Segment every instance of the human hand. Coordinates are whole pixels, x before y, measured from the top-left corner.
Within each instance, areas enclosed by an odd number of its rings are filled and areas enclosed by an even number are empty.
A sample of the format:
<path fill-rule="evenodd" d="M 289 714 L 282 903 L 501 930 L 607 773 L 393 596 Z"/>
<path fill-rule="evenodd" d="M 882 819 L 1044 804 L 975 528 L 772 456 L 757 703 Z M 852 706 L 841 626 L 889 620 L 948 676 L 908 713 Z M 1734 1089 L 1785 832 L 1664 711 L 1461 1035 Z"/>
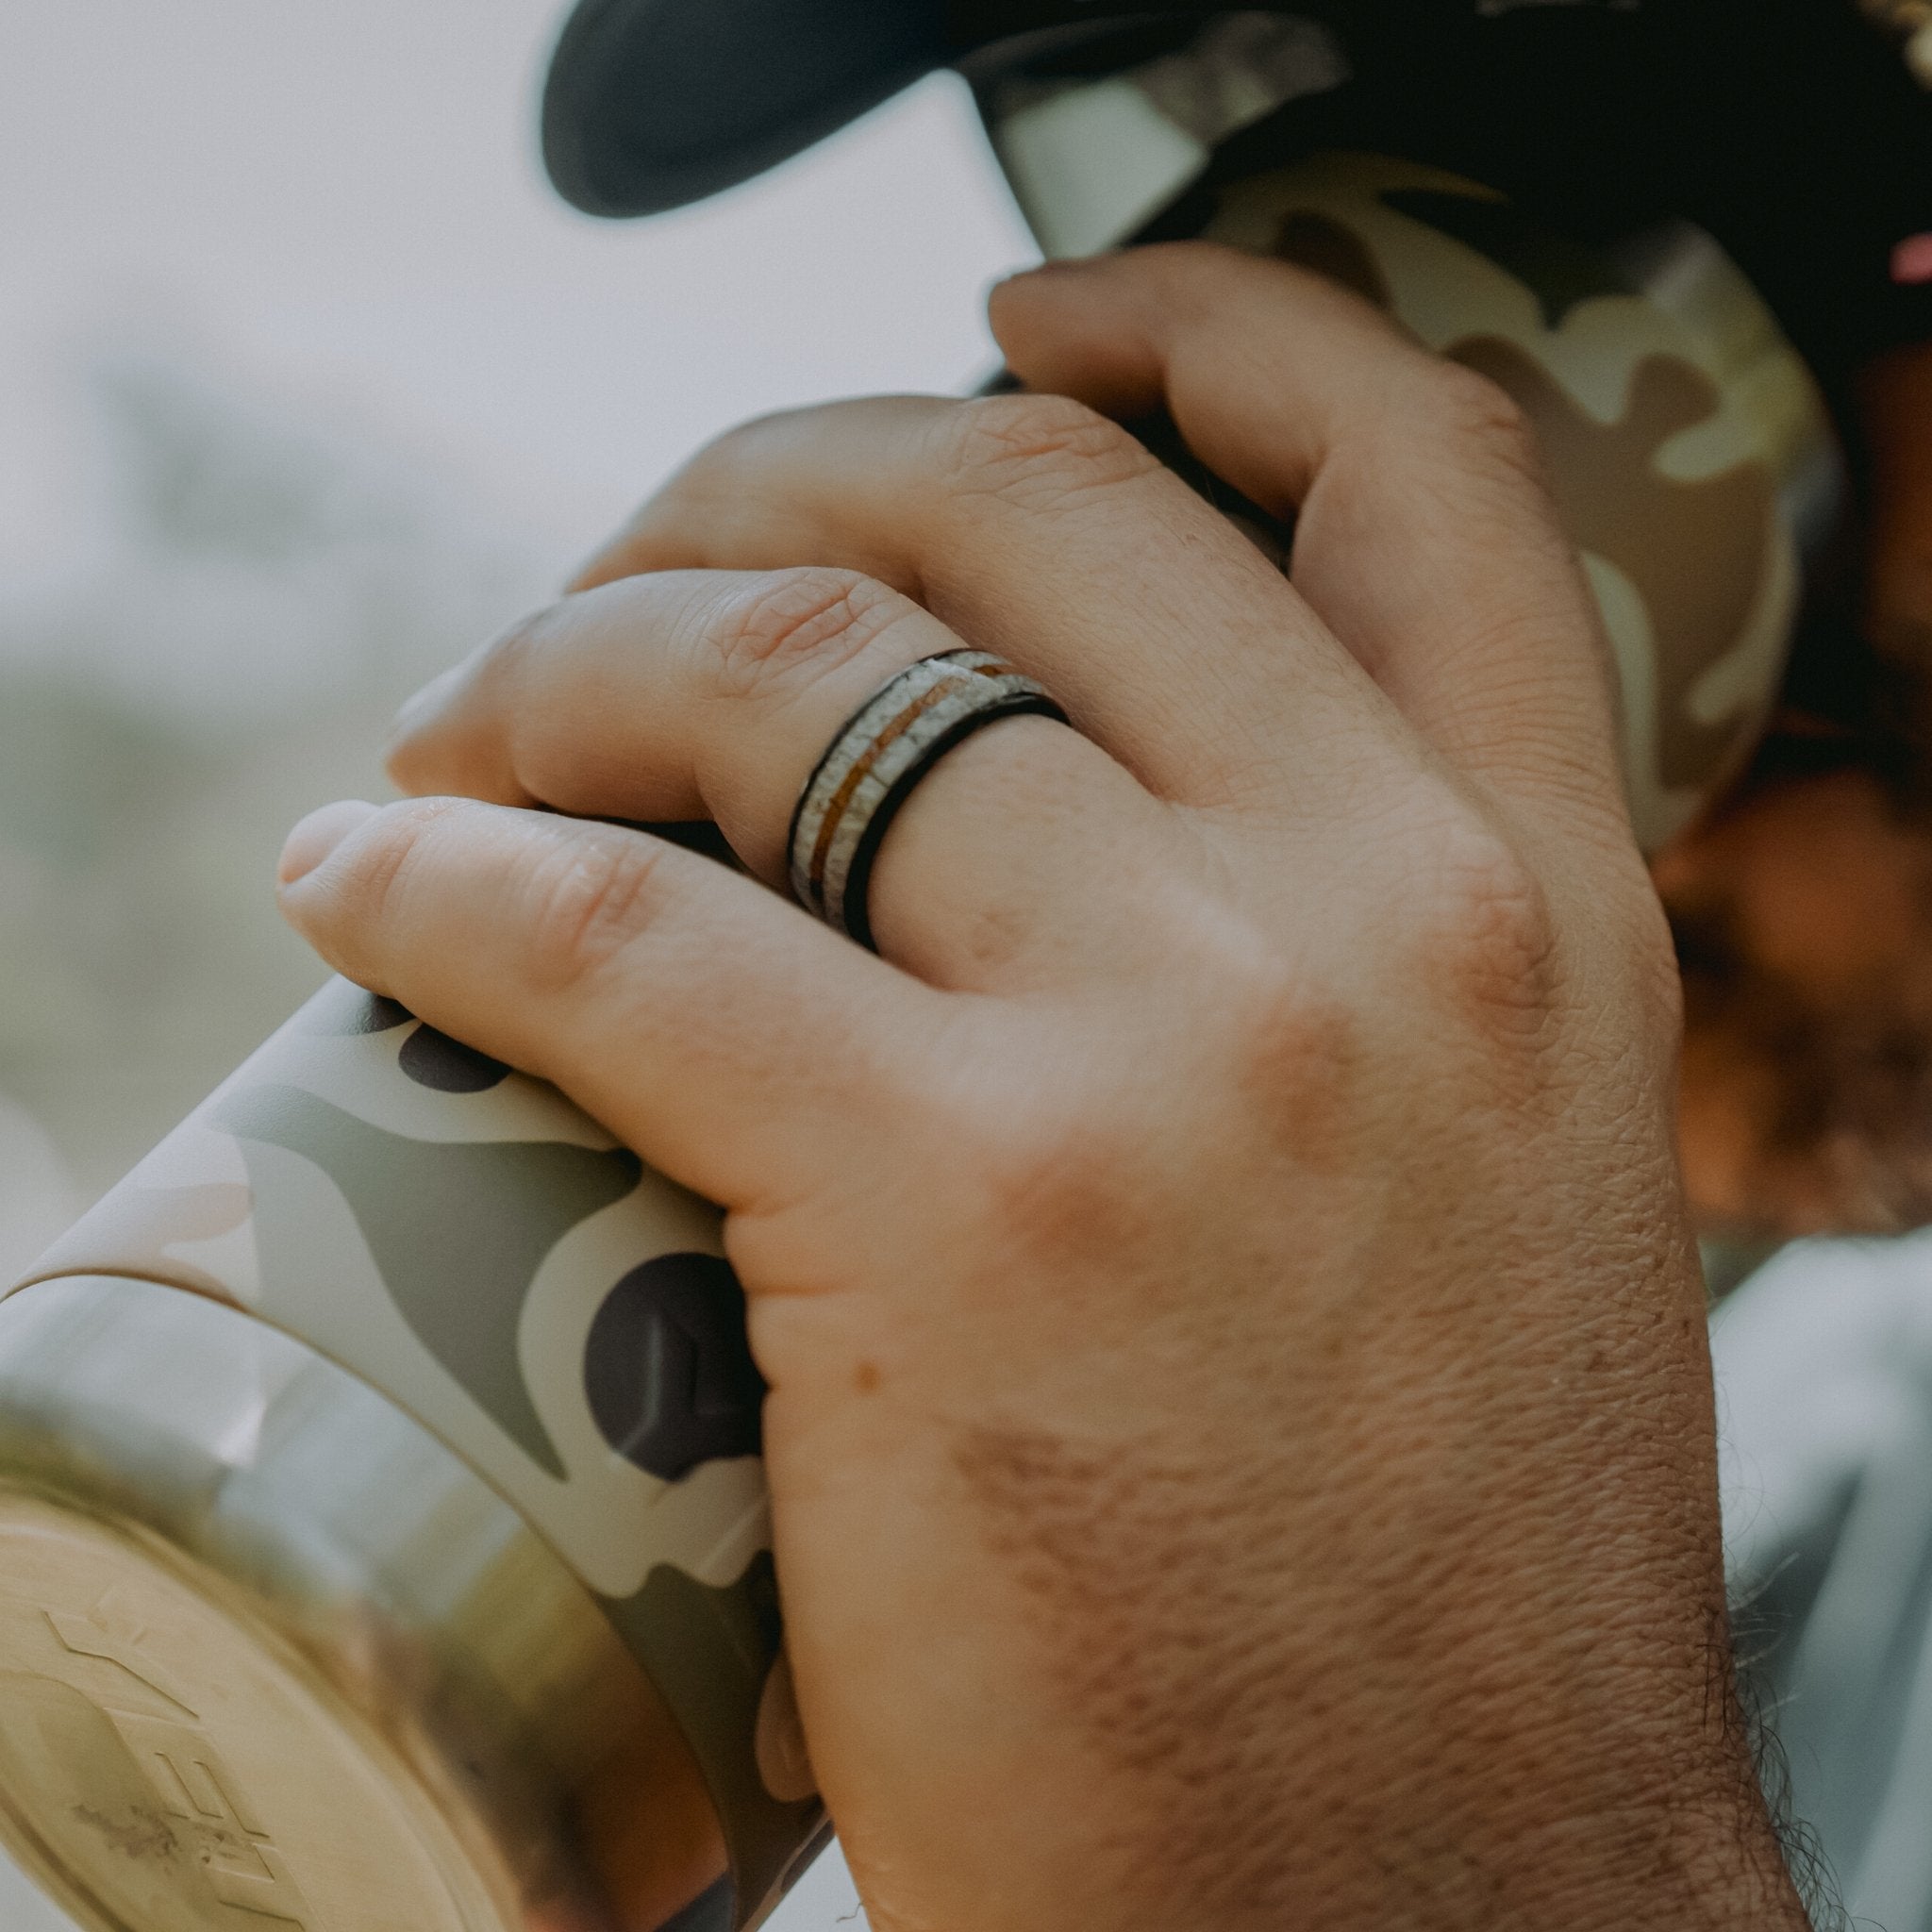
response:
<path fill-rule="evenodd" d="M 1672 1154 L 1676 985 L 1665 930 L 1620 803 L 1607 674 L 1588 599 L 1513 411 L 1482 379 L 1428 358 L 1351 296 L 1294 270 L 1194 246 L 1042 272 L 1003 288 L 992 319 L 1015 370 L 1118 414 L 1164 403 L 1206 459 L 1260 504 L 1299 512 L 1294 584 L 1099 413 L 1054 396 L 872 400 L 769 419 L 724 438 L 665 489 L 569 596 L 438 684 L 405 715 L 392 768 L 420 802 L 319 813 L 291 836 L 282 903 L 331 962 L 468 1041 L 555 1081 L 662 1170 L 721 1204 L 769 1393 L 765 1436 L 789 1644 L 816 1768 L 874 1924 L 884 1928 L 1642 1925 L 1800 1924 L 1735 1717 L 1725 1630 L 1702 1295 Z M 715 821 L 759 879 L 778 883 L 794 796 L 844 718 L 899 669 L 963 640 L 998 651 L 1046 683 L 1079 726 L 1011 720 L 951 751 L 892 824 L 871 884 L 874 958 L 747 878 L 636 831 L 547 813 Z"/>
<path fill-rule="evenodd" d="M 1820 625 L 1800 640 L 1790 704 L 1736 798 L 1657 857 L 1654 874 L 1680 941 L 1688 1007 L 1680 1141 L 1692 1205 L 1707 1224 L 1751 1233 L 1890 1232 L 1932 1221 L 1932 346 L 1895 352 L 1865 372 L 1861 409 L 1873 506 L 1856 619 Z"/>

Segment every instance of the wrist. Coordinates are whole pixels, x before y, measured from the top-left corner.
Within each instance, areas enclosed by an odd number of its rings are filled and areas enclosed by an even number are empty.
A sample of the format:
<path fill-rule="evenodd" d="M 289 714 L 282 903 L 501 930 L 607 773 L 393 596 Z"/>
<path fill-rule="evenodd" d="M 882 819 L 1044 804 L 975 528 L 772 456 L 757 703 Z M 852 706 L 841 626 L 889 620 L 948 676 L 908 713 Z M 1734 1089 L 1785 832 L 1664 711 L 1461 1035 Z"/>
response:
<path fill-rule="evenodd" d="M 1777 1834 L 1749 1765 L 1740 1765 L 1733 1775 L 1716 1778 L 1703 1795 L 1604 1809 L 1517 1848 L 1525 1905 L 1519 1922 L 1527 1926 L 1650 1932 L 1808 1932 L 1809 1921 L 1786 1863 Z M 1495 1932 L 1496 1917 L 1472 1915 L 1468 1924 Z"/>
<path fill-rule="evenodd" d="M 1633 1618 L 1615 1640 L 1566 1659 L 1518 1649 L 1526 1674 L 1507 1689 L 1475 1690 L 1462 1671 L 1465 1694 L 1438 1705 L 1426 1690 L 1409 1704 L 1409 1723 L 1367 1726 L 1337 1753 L 1307 1738 L 1329 1774 L 1303 1781 L 1296 1877 L 1282 1891 L 1299 1902 L 1294 1920 L 1338 1932 L 1808 1932 L 1809 1921 L 1757 1773 L 1721 1611 L 1707 1647 L 1693 1660 L 1689 1643 L 1661 1647 Z M 1657 1649 L 1675 1651 L 1678 1669 L 1657 1671 Z"/>
<path fill-rule="evenodd" d="M 1356 1922 L 1363 1932 L 1387 1932 L 1391 1923 L 1441 1932 L 1503 1932 L 1503 1928 L 1600 1932 L 1808 1932 L 1810 1921 L 1786 1861 L 1779 1831 L 1765 1800 L 1731 1686 L 1726 1654 L 1722 1699 L 1726 1714 L 1707 1741 L 1696 1739 L 1703 1723 L 1657 1726 L 1655 1753 L 1612 1755 L 1602 1736 L 1579 1734 L 1569 1747 L 1573 1777 L 1533 1763 L 1513 1788 L 1500 1775 L 1474 1802 L 1478 1816 L 1455 1823 L 1451 1807 L 1430 1835 L 1444 1851 L 1433 1872 L 1425 1850 L 1407 1872 L 1400 1858 L 1384 1860 L 1385 1895 Z"/>
<path fill-rule="evenodd" d="M 1676 1806 L 1650 1801 L 1601 1808 L 1488 1847 L 1446 1814 L 1428 1828 L 1405 1834 L 1400 1842 L 1359 1845 L 1348 1858 L 1355 1882 L 1314 1882 L 1304 1896 L 1328 1898 L 1334 1909 L 1298 1919 L 1329 1932 L 1810 1932 L 1810 1921 L 1787 1866 L 1776 1831 L 1755 1787 Z"/>

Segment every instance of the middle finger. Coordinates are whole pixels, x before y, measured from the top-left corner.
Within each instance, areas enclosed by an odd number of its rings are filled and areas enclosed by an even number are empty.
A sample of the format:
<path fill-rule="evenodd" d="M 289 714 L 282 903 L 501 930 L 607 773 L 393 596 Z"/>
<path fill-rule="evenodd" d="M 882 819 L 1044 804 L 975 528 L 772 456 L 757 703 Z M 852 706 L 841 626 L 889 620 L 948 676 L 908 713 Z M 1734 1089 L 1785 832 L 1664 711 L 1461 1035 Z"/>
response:
<path fill-rule="evenodd" d="M 1277 807 L 1305 797 L 1325 768 L 1354 769 L 1365 737 L 1387 736 L 1394 717 L 1366 675 L 1270 562 L 1127 433 L 1085 407 L 1053 395 L 1008 395 L 963 401 L 911 396 L 870 398 L 768 417 L 727 434 L 692 460 L 580 576 L 580 586 L 658 569 L 766 570 L 806 563 L 849 566 L 896 587 L 978 645 L 1024 665 L 1053 690 L 1074 719 L 1160 797 L 1206 808 L 1264 799 Z"/>

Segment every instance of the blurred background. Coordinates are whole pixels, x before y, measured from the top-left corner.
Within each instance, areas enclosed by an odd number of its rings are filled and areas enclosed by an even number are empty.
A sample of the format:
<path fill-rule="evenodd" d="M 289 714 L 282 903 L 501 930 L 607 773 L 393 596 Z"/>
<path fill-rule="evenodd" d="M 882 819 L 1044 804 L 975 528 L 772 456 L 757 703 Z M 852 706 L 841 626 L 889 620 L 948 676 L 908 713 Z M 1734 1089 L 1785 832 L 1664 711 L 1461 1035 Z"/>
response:
<path fill-rule="evenodd" d="M 536 88 L 563 0 L 67 0 L 0 8 L 0 1274 L 12 1275 L 311 991 L 322 971 L 275 917 L 270 883 L 282 833 L 306 808 L 334 796 L 387 796 L 378 758 L 388 715 L 414 687 L 550 594 L 574 564 L 698 442 L 748 413 L 856 391 L 963 388 L 993 359 L 979 314 L 987 283 L 1034 257 L 958 82 L 930 81 L 785 170 L 698 209 L 646 225 L 600 225 L 568 211 L 541 180 L 534 142 Z M 856 1921 L 857 1906 L 834 1865 L 810 1878 L 778 1923 L 798 1931 Z M 41 1932 L 65 1924 L 0 1864 L 0 1926 Z"/>
<path fill-rule="evenodd" d="M 416 685 L 533 605 L 696 443 L 747 413 L 858 390 L 958 388 L 991 359 L 979 315 L 986 283 L 1033 255 L 957 82 L 931 82 L 785 171 L 692 212 L 647 225 L 600 225 L 568 211 L 541 180 L 534 149 L 534 91 L 561 0 L 339 0 L 324 8 L 274 0 L 71 0 L 0 13 L 0 1270 L 24 1262 L 54 1225 L 104 1188 L 312 986 L 317 968 L 275 919 L 268 887 L 281 832 L 307 807 L 344 792 L 381 793 L 377 754 L 389 712 Z"/>

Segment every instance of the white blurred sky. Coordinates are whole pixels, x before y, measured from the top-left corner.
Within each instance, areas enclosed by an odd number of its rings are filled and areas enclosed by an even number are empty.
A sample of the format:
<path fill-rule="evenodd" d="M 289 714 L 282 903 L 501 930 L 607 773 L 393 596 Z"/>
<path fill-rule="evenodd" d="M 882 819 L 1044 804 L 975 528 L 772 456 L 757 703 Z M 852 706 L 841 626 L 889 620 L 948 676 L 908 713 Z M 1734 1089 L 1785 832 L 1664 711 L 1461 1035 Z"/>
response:
<path fill-rule="evenodd" d="M 76 369 L 97 344 L 170 346 L 435 463 L 565 557 L 587 546 L 691 445 L 738 416 L 794 400 L 871 389 L 957 387 L 991 358 L 979 314 L 985 284 L 1032 252 L 982 147 L 964 91 L 949 77 L 928 82 L 798 163 L 704 207 L 649 224 L 598 224 L 569 211 L 546 188 L 534 155 L 535 90 L 560 6 L 547 0 L 0 0 L 0 575 L 16 591 L 74 566 L 90 538 L 91 476 Z"/>

